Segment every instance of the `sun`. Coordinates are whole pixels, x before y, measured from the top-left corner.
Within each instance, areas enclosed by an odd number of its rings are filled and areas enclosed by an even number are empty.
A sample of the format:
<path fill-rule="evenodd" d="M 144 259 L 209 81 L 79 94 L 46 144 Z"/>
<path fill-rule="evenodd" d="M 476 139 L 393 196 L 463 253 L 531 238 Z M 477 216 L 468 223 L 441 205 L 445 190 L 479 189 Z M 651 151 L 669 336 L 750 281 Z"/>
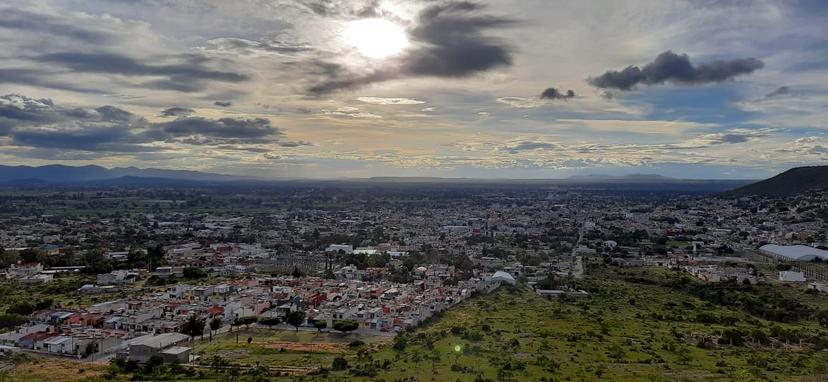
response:
<path fill-rule="evenodd" d="M 375 59 L 380 59 L 395 55 L 407 47 L 409 43 L 407 35 L 402 27 L 392 22 L 382 19 L 372 18 L 352 21 L 347 24 L 346 28 L 343 32 L 343 36 L 346 42 L 354 47 L 364 56 Z"/>

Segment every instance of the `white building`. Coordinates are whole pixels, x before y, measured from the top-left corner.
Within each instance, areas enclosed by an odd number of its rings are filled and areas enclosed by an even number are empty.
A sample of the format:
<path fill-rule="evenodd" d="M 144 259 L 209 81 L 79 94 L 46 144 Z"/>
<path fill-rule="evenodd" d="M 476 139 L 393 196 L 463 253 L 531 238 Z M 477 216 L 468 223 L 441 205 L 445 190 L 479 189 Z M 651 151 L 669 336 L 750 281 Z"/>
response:
<path fill-rule="evenodd" d="M 779 271 L 779 281 L 786 282 L 806 282 L 805 276 L 803 272 L 789 271 Z"/>

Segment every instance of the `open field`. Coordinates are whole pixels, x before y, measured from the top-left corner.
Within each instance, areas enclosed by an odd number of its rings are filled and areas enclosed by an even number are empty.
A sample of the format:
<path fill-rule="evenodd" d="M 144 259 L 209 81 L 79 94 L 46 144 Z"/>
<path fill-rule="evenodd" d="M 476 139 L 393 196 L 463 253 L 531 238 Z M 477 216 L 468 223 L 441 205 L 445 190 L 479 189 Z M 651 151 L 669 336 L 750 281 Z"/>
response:
<path fill-rule="evenodd" d="M 362 349 L 376 349 L 381 343 L 389 341 L 388 337 L 365 336 L 356 334 L 320 333 L 309 331 L 273 330 L 262 328 L 253 328 L 249 329 L 240 329 L 214 336 L 212 343 L 206 338 L 195 342 L 195 353 L 202 357 L 201 363 L 209 364 L 213 357 L 218 356 L 229 362 L 243 366 L 300 367 L 312 370 L 329 367 L 336 356 L 352 356 Z M 357 346 L 351 342 L 358 340 L 365 343 Z M 248 344 L 247 339 L 253 340 Z"/>

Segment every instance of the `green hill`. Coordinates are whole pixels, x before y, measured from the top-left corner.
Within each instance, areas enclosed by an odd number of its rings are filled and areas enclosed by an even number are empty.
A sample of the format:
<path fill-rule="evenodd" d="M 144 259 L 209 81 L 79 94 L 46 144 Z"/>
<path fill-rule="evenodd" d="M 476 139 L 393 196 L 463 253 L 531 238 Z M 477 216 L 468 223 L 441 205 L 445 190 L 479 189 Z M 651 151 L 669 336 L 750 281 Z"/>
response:
<path fill-rule="evenodd" d="M 758 196 L 788 196 L 803 192 L 828 189 L 828 166 L 809 166 L 807 167 L 799 167 L 790 169 L 771 178 L 751 184 L 723 193 L 722 196 L 729 197 L 737 197 L 757 195 Z"/>

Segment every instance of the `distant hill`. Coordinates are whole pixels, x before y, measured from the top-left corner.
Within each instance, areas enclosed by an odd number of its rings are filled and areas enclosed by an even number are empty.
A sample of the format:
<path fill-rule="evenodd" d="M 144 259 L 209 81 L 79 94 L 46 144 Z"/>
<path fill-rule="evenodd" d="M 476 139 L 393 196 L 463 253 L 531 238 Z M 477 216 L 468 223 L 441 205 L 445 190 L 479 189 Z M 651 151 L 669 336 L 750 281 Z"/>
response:
<path fill-rule="evenodd" d="M 803 192 L 828 189 L 828 166 L 809 166 L 807 167 L 799 167 L 790 169 L 771 178 L 754 183 L 724 193 L 721 195 L 727 197 L 758 196 L 788 196 Z"/>
<path fill-rule="evenodd" d="M 160 179 L 167 179 L 181 181 L 192 181 L 207 182 L 245 180 L 249 180 L 250 178 L 200 172 L 196 171 L 156 169 L 152 168 L 142 169 L 134 167 L 114 168 L 109 169 L 96 165 L 80 166 L 50 165 L 36 167 L 32 166 L 10 166 L 0 165 L 0 182 L 9 185 L 16 185 L 80 183 L 121 179 L 121 178 L 135 182 L 134 178 L 151 179 L 156 183 Z"/>
<path fill-rule="evenodd" d="M 679 179 L 671 178 L 656 174 L 632 174 L 620 176 L 614 176 L 598 174 L 594 174 L 592 175 L 575 175 L 568 178 L 565 180 L 572 182 L 586 183 L 597 182 L 652 182 L 656 183 L 667 182 L 673 182 L 680 181 Z"/>

